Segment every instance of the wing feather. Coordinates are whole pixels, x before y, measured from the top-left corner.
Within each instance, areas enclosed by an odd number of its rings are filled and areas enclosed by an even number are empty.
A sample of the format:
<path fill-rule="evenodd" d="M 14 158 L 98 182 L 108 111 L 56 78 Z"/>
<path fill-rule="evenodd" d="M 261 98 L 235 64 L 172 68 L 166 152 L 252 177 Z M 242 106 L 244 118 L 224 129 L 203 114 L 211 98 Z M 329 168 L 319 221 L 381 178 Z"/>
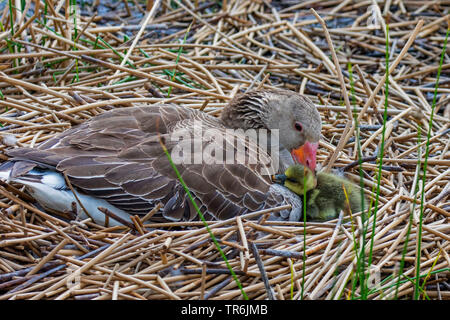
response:
<path fill-rule="evenodd" d="M 25 160 L 42 166 L 53 167 L 67 174 L 72 184 L 82 191 L 103 199 L 131 214 L 146 213 L 160 200 L 165 205 L 156 218 L 176 221 L 198 219 L 197 213 L 178 180 L 159 142 L 162 138 L 169 152 L 175 151 L 175 147 L 188 147 L 200 144 L 204 149 L 213 150 L 211 156 L 222 154 L 225 158 L 230 147 L 236 154 L 237 141 L 245 141 L 246 137 L 237 133 L 226 141 L 205 138 L 197 133 L 194 127 L 202 119 L 204 127 L 216 130 L 219 135 L 226 136 L 225 132 L 226 128 L 216 119 L 199 111 L 172 105 L 156 105 L 150 106 L 115 109 L 104 113 L 47 141 L 35 149 L 26 149 L 22 148 L 11 150 L 8 154 L 18 160 Z M 260 174 L 262 165 L 255 163 L 254 151 L 262 153 L 263 157 L 268 157 L 264 150 L 260 149 L 254 141 L 248 141 L 247 146 L 246 163 L 227 162 L 208 164 L 177 163 L 176 165 L 200 210 L 210 219 L 226 219 L 253 210 L 257 210 L 284 201 L 281 195 L 271 192 L 269 176 Z M 174 132 L 186 134 L 193 140 L 176 141 L 170 139 Z M 203 155 L 194 150 L 190 160 Z"/>

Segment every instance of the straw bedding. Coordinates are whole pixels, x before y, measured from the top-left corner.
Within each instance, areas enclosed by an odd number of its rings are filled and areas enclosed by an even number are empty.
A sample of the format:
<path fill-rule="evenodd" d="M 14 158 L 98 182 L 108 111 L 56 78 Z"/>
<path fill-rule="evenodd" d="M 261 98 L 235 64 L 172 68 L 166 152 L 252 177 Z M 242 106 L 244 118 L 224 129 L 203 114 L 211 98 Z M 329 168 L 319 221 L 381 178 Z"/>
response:
<path fill-rule="evenodd" d="M 355 253 L 364 245 L 372 261 L 365 260 L 368 282 L 367 299 L 411 299 L 414 294 L 414 279 L 420 253 L 421 298 L 450 299 L 449 148 L 449 49 L 444 57 L 430 134 L 429 155 L 424 188 L 425 194 L 422 219 L 420 202 L 422 183 L 418 160 L 424 158 L 438 67 L 449 18 L 449 1 L 248 1 L 244 0 L 210 1 L 85 1 L 74 10 L 64 0 L 42 1 L 26 0 L 23 12 L 4 6 L 0 14 L 3 30 L 0 34 L 1 160 L 9 159 L 3 151 L 16 146 L 32 147 L 67 129 L 109 109 L 130 107 L 136 104 L 175 103 L 216 115 L 237 92 L 253 88 L 286 88 L 303 93 L 314 101 L 322 115 L 323 129 L 317 158 L 323 169 L 340 169 L 350 180 L 359 181 L 358 157 L 353 111 L 357 111 L 363 161 L 362 168 L 366 196 L 375 200 L 378 166 L 376 161 L 381 144 L 385 91 L 385 25 L 389 24 L 389 50 L 390 72 L 383 163 L 377 214 L 363 220 L 360 213 L 323 223 L 311 222 L 283 223 L 266 221 L 267 212 L 259 212 L 225 221 L 210 222 L 211 227 L 249 299 L 336 299 L 357 298 L 362 294 L 359 283 L 353 286 L 358 264 Z M 133 226 L 106 228 L 87 220 L 80 221 L 41 210 L 20 186 L 0 182 L 0 299 L 244 299 L 202 222 L 151 224 L 151 215 L 135 217 Z M 403 275 L 398 277 L 401 260 L 404 260 Z"/>

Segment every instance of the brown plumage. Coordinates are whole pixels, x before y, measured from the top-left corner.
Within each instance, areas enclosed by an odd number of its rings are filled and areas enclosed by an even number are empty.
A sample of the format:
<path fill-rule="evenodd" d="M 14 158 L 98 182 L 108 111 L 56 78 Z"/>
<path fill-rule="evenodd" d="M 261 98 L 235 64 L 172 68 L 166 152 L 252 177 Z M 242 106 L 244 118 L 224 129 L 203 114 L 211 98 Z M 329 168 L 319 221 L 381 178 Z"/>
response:
<path fill-rule="evenodd" d="M 245 141 L 245 135 L 235 133 L 220 146 L 212 137 L 206 138 L 196 130 L 200 122 L 203 130 L 214 129 L 225 136 L 227 128 L 249 129 L 253 128 L 280 129 L 280 172 L 293 163 L 289 152 L 307 142 L 316 143 L 319 138 L 321 125 L 319 113 L 308 99 L 291 91 L 281 90 L 255 90 L 234 98 L 224 109 L 220 118 L 215 118 L 197 110 L 175 105 L 162 104 L 116 109 L 97 116 L 51 139 L 34 149 L 19 148 L 8 151 L 14 163 L 1 166 L 0 170 L 9 170 L 9 179 L 24 183 L 36 168 L 45 168 L 66 173 L 72 185 L 81 193 L 105 200 L 115 207 L 129 214 L 145 214 L 161 201 L 165 206 L 153 220 L 160 221 L 168 220 L 177 221 L 197 219 L 197 215 L 186 195 L 160 145 L 160 138 L 172 154 L 185 144 L 202 145 L 204 151 L 208 148 L 217 150 L 236 149 L 236 140 Z M 264 174 L 268 170 L 259 157 L 258 163 L 191 164 L 187 163 L 177 164 L 177 168 L 207 219 L 224 219 L 249 212 L 290 202 L 296 208 L 302 203 L 293 193 L 277 186 L 271 186 L 270 173 Z M 247 145 L 246 160 L 251 156 L 248 150 L 257 150 L 261 157 L 269 160 L 276 156 L 260 148 L 251 138 Z M 174 133 L 190 136 L 192 141 L 176 141 L 172 139 Z M 293 127 L 295 122 L 301 122 L 303 126 L 301 132 Z M 281 213 L 285 220 L 289 214 Z M 196 153 L 194 148 L 193 159 Z"/>

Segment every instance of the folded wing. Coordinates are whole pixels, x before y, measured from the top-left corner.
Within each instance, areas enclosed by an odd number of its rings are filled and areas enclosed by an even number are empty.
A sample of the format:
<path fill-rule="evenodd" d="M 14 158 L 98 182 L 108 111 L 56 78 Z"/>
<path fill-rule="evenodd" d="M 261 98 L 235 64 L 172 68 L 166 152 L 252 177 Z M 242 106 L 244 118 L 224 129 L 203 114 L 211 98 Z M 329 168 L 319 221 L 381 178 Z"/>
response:
<path fill-rule="evenodd" d="M 159 201 L 165 205 L 160 213 L 154 216 L 154 220 L 190 221 L 198 218 L 196 211 L 186 194 L 161 146 L 162 141 L 176 161 L 176 166 L 198 206 L 207 219 L 225 219 L 249 212 L 285 203 L 286 199 L 270 187 L 271 181 L 265 166 L 270 158 L 268 154 L 253 141 L 238 133 L 231 134 L 214 118 L 196 110 L 169 105 L 149 106 L 118 109 L 98 116 L 46 142 L 35 149 L 20 148 L 9 151 L 14 160 L 20 160 L 66 173 L 73 185 L 83 192 L 106 200 L 113 205 L 131 214 L 144 214 L 151 210 Z M 29 166 L 21 165 L 17 174 L 25 174 Z M 243 156 L 237 152 L 241 144 L 245 145 Z M 201 159 L 200 164 L 193 161 Z"/>

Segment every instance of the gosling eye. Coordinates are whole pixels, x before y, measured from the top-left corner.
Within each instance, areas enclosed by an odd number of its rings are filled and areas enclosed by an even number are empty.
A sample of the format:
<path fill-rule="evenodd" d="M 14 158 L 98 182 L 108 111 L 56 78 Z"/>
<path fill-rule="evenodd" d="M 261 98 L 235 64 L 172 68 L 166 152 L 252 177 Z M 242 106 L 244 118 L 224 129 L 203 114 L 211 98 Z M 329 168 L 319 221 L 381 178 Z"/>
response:
<path fill-rule="evenodd" d="M 287 176 L 286 180 L 292 182 L 293 183 L 297 183 L 297 180 L 292 178 L 288 178 Z"/>
<path fill-rule="evenodd" d="M 294 126 L 297 131 L 302 132 L 303 128 L 302 124 L 299 122 L 295 122 Z"/>

